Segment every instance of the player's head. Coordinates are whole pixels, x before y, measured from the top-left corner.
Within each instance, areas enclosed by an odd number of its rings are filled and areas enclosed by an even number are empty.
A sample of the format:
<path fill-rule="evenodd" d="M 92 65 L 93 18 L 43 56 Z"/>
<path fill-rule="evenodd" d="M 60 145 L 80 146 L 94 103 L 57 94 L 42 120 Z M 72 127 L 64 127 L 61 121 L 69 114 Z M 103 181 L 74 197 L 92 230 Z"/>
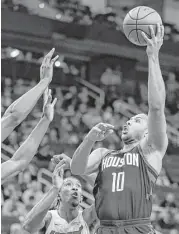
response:
<path fill-rule="evenodd" d="M 124 143 L 127 143 L 133 141 L 140 141 L 144 136 L 147 132 L 147 124 L 148 116 L 145 114 L 139 114 L 135 116 L 134 116 L 128 120 L 124 126 L 123 125 L 122 135 L 121 137 Z"/>
<path fill-rule="evenodd" d="M 71 176 L 71 177 L 66 178 L 63 183 L 59 196 L 60 197 L 60 201 L 61 203 L 65 203 L 73 207 L 75 207 L 79 206 L 79 205 L 82 200 L 82 186 L 80 182 L 77 178 Z"/>

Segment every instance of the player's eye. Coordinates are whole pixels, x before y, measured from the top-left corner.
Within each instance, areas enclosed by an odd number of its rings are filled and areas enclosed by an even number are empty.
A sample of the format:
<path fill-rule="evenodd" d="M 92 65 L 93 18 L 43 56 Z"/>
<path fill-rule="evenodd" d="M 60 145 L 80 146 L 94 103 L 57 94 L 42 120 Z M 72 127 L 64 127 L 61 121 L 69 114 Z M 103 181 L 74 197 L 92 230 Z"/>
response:
<path fill-rule="evenodd" d="M 140 119 L 136 119 L 136 122 L 140 123 Z"/>
<path fill-rule="evenodd" d="M 79 188 L 81 188 L 81 185 L 79 184 L 75 185 Z"/>
<path fill-rule="evenodd" d="M 73 184 L 69 182 L 65 184 L 67 187 L 71 187 L 72 185 Z"/>

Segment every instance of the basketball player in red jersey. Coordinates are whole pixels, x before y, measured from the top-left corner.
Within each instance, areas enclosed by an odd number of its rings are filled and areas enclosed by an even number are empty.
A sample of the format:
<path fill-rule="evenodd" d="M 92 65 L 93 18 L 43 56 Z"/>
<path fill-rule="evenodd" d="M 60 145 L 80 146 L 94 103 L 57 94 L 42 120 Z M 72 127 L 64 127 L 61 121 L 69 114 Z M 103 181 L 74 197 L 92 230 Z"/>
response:
<path fill-rule="evenodd" d="M 64 170 L 66 166 L 66 163 L 61 161 L 62 162 L 58 163 L 54 171 L 52 179 L 53 183 L 52 187 L 49 191 L 29 213 L 26 218 L 23 225 L 24 229 L 29 232 L 32 233 L 36 232 L 46 226 L 46 234 L 61 234 L 65 233 L 84 234 L 90 234 L 88 226 L 90 221 L 90 216 L 91 208 L 82 210 L 80 206 L 80 202 L 82 201 L 82 187 L 80 181 L 74 177 L 69 177 L 64 180 Z M 51 206 L 57 197 L 60 197 L 56 210 L 49 210 Z"/>
<path fill-rule="evenodd" d="M 152 26 L 150 29 L 152 38 L 150 40 L 144 33 L 143 36 L 147 43 L 147 52 L 149 68 L 148 85 L 148 101 L 149 109 L 148 116 L 144 114 L 138 114 L 127 121 L 123 129 L 121 138 L 125 146 L 120 150 L 110 150 L 103 148 L 97 149 L 90 153 L 96 141 L 101 141 L 114 131 L 114 126 L 102 123 L 97 124 L 87 135 L 84 140 L 75 152 L 71 164 L 71 170 L 73 174 L 81 175 L 85 174 L 90 175 L 93 180 L 94 188 L 95 206 L 97 215 L 100 221 L 100 226 L 95 233 L 111 233 L 113 232 L 121 234 L 149 234 L 156 233 L 150 222 L 150 217 L 152 209 L 152 190 L 162 166 L 162 160 L 165 154 L 168 144 L 168 140 L 166 132 L 166 121 L 164 112 L 165 104 L 165 87 L 160 68 L 159 61 L 159 51 L 163 43 L 164 30 L 163 26 L 157 25 L 157 33 L 155 37 Z"/>
<path fill-rule="evenodd" d="M 48 86 L 52 80 L 53 74 L 53 66 L 54 62 L 58 59 L 58 55 L 54 58 L 52 59 L 53 54 L 55 50 L 56 49 L 52 49 L 44 58 L 40 69 L 40 81 L 37 85 L 22 96 L 10 105 L 2 117 L 1 122 L 1 142 L 3 142 L 10 134 L 14 129 L 16 127 L 26 118 L 33 108 L 46 89 L 48 88 Z"/>
<path fill-rule="evenodd" d="M 9 176 L 13 176 L 22 171 L 26 168 L 34 156 L 48 128 L 50 123 L 52 122 L 54 115 L 54 107 L 57 100 L 56 97 L 52 103 L 50 102 L 52 101 L 51 90 L 49 90 L 47 94 L 46 92 L 47 97 L 45 97 L 46 101 L 44 105 L 43 112 L 43 117 L 42 117 L 37 125 L 32 132 L 25 141 L 15 153 L 12 157 L 12 158 L 5 162 L 1 164 L 1 182 L 4 183 Z"/>

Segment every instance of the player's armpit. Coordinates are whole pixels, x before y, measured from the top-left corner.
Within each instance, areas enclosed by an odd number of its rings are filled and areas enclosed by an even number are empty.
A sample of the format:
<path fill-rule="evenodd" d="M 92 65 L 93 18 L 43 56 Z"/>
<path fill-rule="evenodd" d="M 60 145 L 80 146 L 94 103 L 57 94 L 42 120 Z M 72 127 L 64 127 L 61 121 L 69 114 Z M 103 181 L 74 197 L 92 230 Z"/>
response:
<path fill-rule="evenodd" d="M 149 107 L 148 120 L 148 140 L 147 144 L 152 146 L 155 150 L 160 152 L 162 159 L 167 149 L 168 144 L 167 129 L 166 120 L 164 110 L 163 108 L 159 109 L 153 109 Z"/>
<path fill-rule="evenodd" d="M 148 165 L 155 173 L 158 176 L 161 170 L 162 166 L 162 162 L 163 154 L 157 150 L 151 145 L 150 145 L 148 140 L 148 136 L 147 136 L 140 142 L 139 149 L 141 154 Z"/>

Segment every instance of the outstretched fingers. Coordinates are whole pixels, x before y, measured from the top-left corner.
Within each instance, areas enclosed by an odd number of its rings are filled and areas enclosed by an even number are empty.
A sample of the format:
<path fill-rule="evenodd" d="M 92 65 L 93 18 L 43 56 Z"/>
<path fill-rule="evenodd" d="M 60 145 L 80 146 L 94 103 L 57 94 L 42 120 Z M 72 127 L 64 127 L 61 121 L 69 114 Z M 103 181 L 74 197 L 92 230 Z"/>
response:
<path fill-rule="evenodd" d="M 156 36 L 157 38 L 161 38 L 161 27 L 159 23 L 157 25 L 157 32 Z"/>
<path fill-rule="evenodd" d="M 59 55 L 55 56 L 51 61 L 52 66 L 59 57 Z"/>
<path fill-rule="evenodd" d="M 52 103 L 52 107 L 54 107 L 57 101 L 57 98 L 55 98 Z"/>
<path fill-rule="evenodd" d="M 144 32 L 141 32 L 142 37 L 143 37 L 147 44 L 151 44 L 151 41 L 148 37 Z"/>
<path fill-rule="evenodd" d="M 152 40 L 155 40 L 155 35 L 153 27 L 150 25 L 149 27 Z"/>
<path fill-rule="evenodd" d="M 47 104 L 50 104 L 52 100 L 51 89 L 49 89 L 48 93 L 48 97 Z"/>
<path fill-rule="evenodd" d="M 110 124 L 104 123 L 98 123 L 100 124 L 96 126 L 101 130 L 104 131 L 111 129 L 114 129 L 114 126 Z"/>
<path fill-rule="evenodd" d="M 57 165 L 54 172 L 55 175 L 58 175 L 63 178 L 64 176 L 64 170 L 65 164 L 62 164 L 61 163 L 57 164 Z"/>
<path fill-rule="evenodd" d="M 163 40 L 164 36 L 164 26 L 162 24 L 161 29 L 161 37 Z"/>
<path fill-rule="evenodd" d="M 43 63 L 45 63 L 45 64 L 50 62 L 51 59 L 54 53 L 55 49 L 54 47 L 51 51 L 50 49 L 50 51 L 44 58 Z"/>

